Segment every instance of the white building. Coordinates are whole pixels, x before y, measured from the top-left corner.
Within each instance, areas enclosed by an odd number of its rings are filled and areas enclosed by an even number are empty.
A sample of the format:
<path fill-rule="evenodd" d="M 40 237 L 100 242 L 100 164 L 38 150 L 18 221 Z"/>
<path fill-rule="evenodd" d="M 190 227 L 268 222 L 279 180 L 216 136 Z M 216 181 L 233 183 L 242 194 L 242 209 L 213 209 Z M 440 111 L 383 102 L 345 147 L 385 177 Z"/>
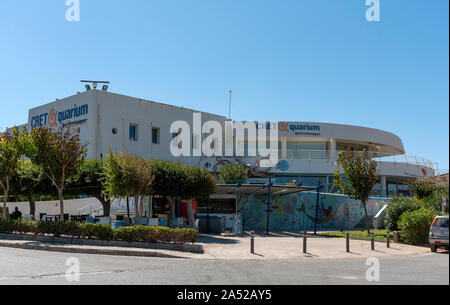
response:
<path fill-rule="evenodd" d="M 90 90 L 31 109 L 29 115 L 28 128 L 43 126 L 56 127 L 69 124 L 79 133 L 82 140 L 88 142 L 88 158 L 104 158 L 110 151 L 124 151 L 148 158 L 169 160 L 195 166 L 206 167 L 212 171 L 218 168 L 216 164 L 227 162 L 235 162 L 236 158 L 227 158 L 223 157 L 211 158 L 201 156 L 176 158 L 171 153 L 170 142 L 177 135 L 170 132 L 170 126 L 175 121 L 182 120 L 195 127 L 193 113 L 200 113 L 202 122 L 217 121 L 223 128 L 226 121 L 225 117 L 112 93 L 98 90 Z M 417 157 L 406 156 L 402 141 L 398 136 L 388 132 L 370 128 L 336 124 L 305 122 L 279 122 L 257 127 L 267 129 L 276 128 L 278 132 L 278 165 L 262 170 L 276 177 L 277 182 L 289 182 L 293 180 L 309 185 L 316 185 L 320 182 L 331 192 L 337 152 L 348 147 L 355 149 L 366 149 L 377 154 L 379 183 L 374 190 L 374 195 L 385 197 L 407 190 L 405 183 L 409 178 L 434 175 L 433 165 L 430 161 Z M 243 157 L 236 160 L 255 167 L 261 158 L 255 157 Z M 195 147 L 200 140 L 194 133 L 190 144 Z M 254 140 L 246 137 L 244 141 L 246 147 Z M 205 132 L 201 137 L 201 142 L 209 135 Z M 221 143 L 222 148 L 227 143 Z"/>

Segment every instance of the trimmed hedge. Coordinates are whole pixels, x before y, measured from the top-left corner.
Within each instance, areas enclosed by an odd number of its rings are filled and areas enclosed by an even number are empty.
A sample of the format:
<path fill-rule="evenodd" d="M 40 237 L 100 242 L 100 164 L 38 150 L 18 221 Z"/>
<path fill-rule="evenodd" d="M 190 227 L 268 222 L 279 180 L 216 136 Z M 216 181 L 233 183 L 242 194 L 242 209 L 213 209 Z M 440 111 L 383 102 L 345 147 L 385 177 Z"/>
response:
<path fill-rule="evenodd" d="M 33 234 L 37 236 L 50 235 L 56 237 L 62 236 L 72 238 L 93 239 L 111 241 L 109 240 L 135 242 L 158 243 L 175 243 L 179 244 L 186 243 L 195 243 L 198 237 L 198 233 L 196 229 L 182 228 L 152 227 L 141 226 L 123 227 L 113 230 L 111 225 L 70 222 L 41 222 L 21 220 L 0 219 L 0 233 L 13 234 Z"/>

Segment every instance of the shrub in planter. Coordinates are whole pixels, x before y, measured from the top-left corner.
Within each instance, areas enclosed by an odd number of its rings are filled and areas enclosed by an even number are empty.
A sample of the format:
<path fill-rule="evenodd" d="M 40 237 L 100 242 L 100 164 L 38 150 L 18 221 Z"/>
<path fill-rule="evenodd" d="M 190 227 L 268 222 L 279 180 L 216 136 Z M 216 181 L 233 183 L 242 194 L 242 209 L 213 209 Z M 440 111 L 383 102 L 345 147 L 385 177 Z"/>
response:
<path fill-rule="evenodd" d="M 398 222 L 398 226 L 401 231 L 401 237 L 404 242 L 409 244 L 420 245 L 428 243 L 428 237 L 431 224 L 435 216 L 437 215 L 435 211 L 428 209 L 423 208 L 418 210 L 412 211 L 408 211 L 402 214 Z"/>
<path fill-rule="evenodd" d="M 83 238 L 91 239 L 104 240 L 108 241 L 113 239 L 114 236 L 112 227 L 109 225 L 105 224 L 101 224 L 81 223 L 83 224 L 79 224 L 80 234 Z"/>
<path fill-rule="evenodd" d="M 15 232 L 17 228 L 17 226 L 16 221 L 9 219 L 0 219 L 0 233 L 10 234 Z"/>
<path fill-rule="evenodd" d="M 132 227 L 121 227 L 114 231 L 114 240 L 120 240 L 130 242 L 141 242 L 154 243 L 158 242 L 169 243 L 184 243 L 189 242 L 193 243 L 197 241 L 198 235 L 197 231 L 194 229 L 189 229 L 185 228 L 179 229 L 175 229 L 164 227 L 155 227 L 137 226 Z"/>
<path fill-rule="evenodd" d="M 385 220 L 385 227 L 391 231 L 399 230 L 397 224 L 400 217 L 404 212 L 417 210 L 421 208 L 420 204 L 416 199 L 407 197 L 396 197 L 391 201 L 386 209 Z"/>

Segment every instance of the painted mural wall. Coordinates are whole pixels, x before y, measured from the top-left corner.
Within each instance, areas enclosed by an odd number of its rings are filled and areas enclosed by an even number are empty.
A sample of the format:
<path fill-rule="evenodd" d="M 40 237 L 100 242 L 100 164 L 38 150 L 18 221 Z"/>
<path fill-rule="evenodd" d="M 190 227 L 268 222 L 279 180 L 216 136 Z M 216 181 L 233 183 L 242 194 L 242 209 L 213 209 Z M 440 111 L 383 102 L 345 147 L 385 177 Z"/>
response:
<path fill-rule="evenodd" d="M 313 192 L 304 192 L 282 196 L 275 196 L 272 200 L 269 219 L 270 230 L 309 230 L 314 228 L 314 223 L 317 193 Z M 320 194 L 318 218 L 318 230 L 332 230 L 349 229 L 360 227 L 362 221 L 364 221 L 364 210 L 359 201 L 350 198 L 346 196 L 334 194 Z M 267 211 L 266 196 L 243 196 L 238 199 L 238 211 L 242 216 L 242 222 L 244 230 L 265 230 L 267 222 Z M 379 210 L 392 199 L 388 198 L 380 198 L 370 198 L 367 205 L 369 215 L 376 215 Z"/>

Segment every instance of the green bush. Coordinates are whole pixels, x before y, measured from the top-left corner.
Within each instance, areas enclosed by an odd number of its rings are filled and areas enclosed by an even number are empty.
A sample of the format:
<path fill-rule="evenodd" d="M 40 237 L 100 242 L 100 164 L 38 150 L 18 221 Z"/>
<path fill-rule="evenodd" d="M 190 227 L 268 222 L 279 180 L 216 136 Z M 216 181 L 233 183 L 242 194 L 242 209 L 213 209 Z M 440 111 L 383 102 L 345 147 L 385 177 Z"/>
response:
<path fill-rule="evenodd" d="M 418 210 L 412 211 L 408 211 L 402 214 L 398 222 L 398 226 L 401 231 L 401 235 L 402 241 L 409 244 L 420 245 L 424 244 L 428 242 L 428 237 L 431 224 L 435 216 L 437 215 L 436 212 L 430 209 L 425 209 L 423 208 Z"/>
<path fill-rule="evenodd" d="M 448 186 L 446 187 L 440 186 L 442 187 L 437 187 L 430 195 L 426 197 L 421 200 L 421 206 L 424 208 L 433 209 L 436 213 L 441 214 L 442 214 L 442 199 L 444 196 L 447 200 L 448 203 L 449 197 L 449 190 Z M 448 214 L 449 208 L 448 204 L 445 212 Z"/>
<path fill-rule="evenodd" d="M 111 226 L 106 224 L 99 224 L 85 223 L 81 223 L 83 224 L 79 224 L 80 232 L 82 237 L 85 238 L 89 239 L 106 240 L 108 241 L 113 239 L 113 230 Z"/>
<path fill-rule="evenodd" d="M 21 234 L 48 235 L 56 237 L 65 236 L 65 237 L 104 240 L 108 241 L 113 240 L 132 242 L 138 242 L 155 243 L 159 242 L 166 243 L 193 243 L 197 241 L 198 233 L 196 229 L 180 228 L 154 227 L 139 226 L 123 227 L 114 231 L 110 225 L 100 224 L 81 223 L 71 222 L 41 222 L 20 220 L 0 219 L 0 233 L 13 234 Z"/>
<path fill-rule="evenodd" d="M 158 227 L 135 226 L 133 227 L 121 227 L 114 231 L 114 240 L 120 240 L 130 242 L 141 242 L 154 243 L 158 242 L 171 243 L 184 243 L 189 242 L 193 243 L 197 241 L 198 235 L 197 230 L 193 229 L 184 228 L 180 229 L 176 228 Z"/>
<path fill-rule="evenodd" d="M 385 220 L 385 227 L 391 231 L 399 230 L 397 224 L 400 217 L 404 212 L 417 210 L 421 208 L 420 204 L 416 199 L 407 197 L 395 197 L 389 204 L 386 209 Z"/>

